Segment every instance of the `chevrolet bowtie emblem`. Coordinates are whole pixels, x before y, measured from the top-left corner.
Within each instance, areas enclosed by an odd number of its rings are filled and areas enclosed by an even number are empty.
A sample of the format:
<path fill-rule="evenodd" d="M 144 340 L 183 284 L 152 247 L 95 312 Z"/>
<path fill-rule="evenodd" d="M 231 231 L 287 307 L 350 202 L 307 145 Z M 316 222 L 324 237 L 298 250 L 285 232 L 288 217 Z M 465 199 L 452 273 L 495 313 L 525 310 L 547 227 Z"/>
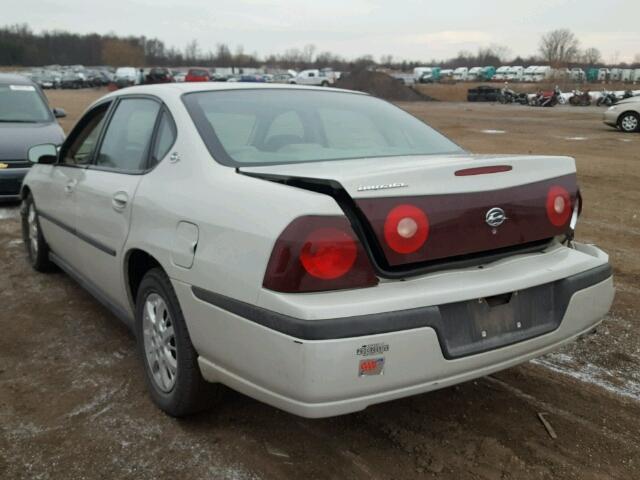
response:
<path fill-rule="evenodd" d="M 0 169 L 5 169 L 9 167 L 9 165 L 5 163 L 0 163 Z"/>

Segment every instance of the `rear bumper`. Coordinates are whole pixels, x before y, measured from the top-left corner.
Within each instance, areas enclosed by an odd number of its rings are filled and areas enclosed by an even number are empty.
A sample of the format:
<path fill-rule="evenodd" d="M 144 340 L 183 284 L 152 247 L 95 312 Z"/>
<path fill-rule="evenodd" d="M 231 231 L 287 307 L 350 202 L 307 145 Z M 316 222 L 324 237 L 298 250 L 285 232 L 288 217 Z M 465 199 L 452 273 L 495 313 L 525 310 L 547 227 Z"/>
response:
<path fill-rule="evenodd" d="M 20 192 L 23 180 L 30 168 L 8 168 L 6 169 L 0 170 L 0 199 L 5 200 L 16 200 L 20 198 Z"/>
<path fill-rule="evenodd" d="M 579 263 L 586 254 L 598 264 L 553 281 L 574 284 L 556 327 L 533 337 L 477 353 L 452 357 L 445 346 L 437 325 L 428 325 L 429 311 L 441 308 L 441 304 L 423 304 L 418 315 L 413 310 L 403 310 L 407 315 L 391 310 L 385 315 L 360 315 L 359 325 L 364 328 L 370 319 L 370 332 L 349 330 L 340 334 L 340 322 L 351 323 L 351 318 L 325 320 L 298 320 L 298 332 L 283 333 L 281 326 L 260 324 L 241 311 L 231 312 L 229 305 L 212 305 L 213 299 L 198 298 L 189 285 L 174 280 L 174 285 L 187 321 L 191 336 L 198 352 L 201 371 L 207 380 L 222 383 L 248 395 L 289 412 L 306 417 L 326 417 L 358 411 L 374 404 L 445 387 L 516 365 L 543 354 L 594 328 L 611 307 L 614 291 L 606 255 L 593 247 L 583 246 L 583 251 L 571 250 L 574 263 Z M 360 360 L 384 358 L 383 375 L 359 376 Z M 316 335 L 314 331 L 333 338 L 315 339 L 299 338 Z M 304 327 L 305 323 L 321 325 L 317 327 Z M 544 278 L 544 271 L 539 271 L 539 278 Z M 377 332 L 381 325 L 387 330 Z"/>

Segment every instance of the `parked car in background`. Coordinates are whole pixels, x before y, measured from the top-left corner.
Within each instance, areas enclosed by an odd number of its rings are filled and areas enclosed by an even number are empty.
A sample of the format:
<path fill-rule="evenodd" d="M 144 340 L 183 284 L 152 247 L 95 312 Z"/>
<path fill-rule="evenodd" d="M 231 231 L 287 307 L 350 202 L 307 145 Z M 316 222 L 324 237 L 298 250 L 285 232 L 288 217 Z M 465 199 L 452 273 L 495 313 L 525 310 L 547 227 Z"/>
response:
<path fill-rule="evenodd" d="M 133 67 L 121 67 L 116 70 L 114 80 L 118 88 L 123 88 L 139 84 L 138 83 L 140 82 L 138 70 Z"/>
<path fill-rule="evenodd" d="M 274 75 L 272 81 L 274 83 L 287 84 L 291 83 L 291 80 L 295 77 L 289 73 L 280 73 Z"/>
<path fill-rule="evenodd" d="M 213 403 L 206 394 L 219 388 L 206 382 L 219 382 L 276 407 L 306 417 L 328 417 L 358 411 L 371 405 L 472 380 L 541 356 L 594 329 L 610 308 L 615 293 L 607 253 L 573 239 L 582 203 L 573 159 L 568 157 L 497 155 L 472 155 L 424 123 L 389 102 L 361 93 L 306 86 L 213 83 L 154 85 L 116 91 L 92 104 L 58 151 L 53 144 L 31 148 L 31 160 L 38 162 L 26 177 L 22 190 L 23 242 L 32 268 L 44 272 L 53 262 L 76 279 L 134 330 L 149 392 L 156 405 L 170 415 L 183 416 Z"/>
<path fill-rule="evenodd" d="M 617 104 L 610 107 L 605 111 L 603 120 L 605 124 L 617 128 L 626 133 L 639 132 L 640 130 L 640 97 L 632 97 L 619 101 Z"/>
<path fill-rule="evenodd" d="M 337 79 L 337 76 L 334 72 L 326 70 L 311 69 L 302 71 L 290 81 L 291 84 L 295 84 L 317 86 L 324 86 L 324 87 L 333 85 Z"/>
<path fill-rule="evenodd" d="M 171 71 L 167 68 L 159 67 L 151 68 L 145 78 L 145 83 L 148 84 L 171 83 L 174 81 Z"/>
<path fill-rule="evenodd" d="M 207 69 L 203 68 L 192 68 L 188 70 L 184 82 L 207 82 L 211 81 L 211 74 Z"/>
<path fill-rule="evenodd" d="M 185 81 L 186 75 L 186 71 L 174 70 L 172 72 L 173 79 L 174 77 L 175 82 L 179 82 L 181 83 Z"/>
<path fill-rule="evenodd" d="M 486 86 L 482 85 L 468 90 L 467 99 L 470 102 L 495 102 L 499 100 L 501 89 L 491 86 Z"/>
<path fill-rule="evenodd" d="M 79 89 L 85 87 L 85 82 L 84 78 L 77 73 L 72 71 L 67 71 L 62 74 L 60 84 L 61 88 L 66 89 Z"/>
<path fill-rule="evenodd" d="M 60 144 L 64 138 L 64 133 L 55 118 L 65 117 L 65 112 L 60 109 L 51 110 L 45 96 L 34 82 L 22 76 L 5 74 L 0 74 L 0 200 L 18 200 L 22 181 L 32 164 L 28 160 L 28 151 L 32 146 L 44 143 Z"/>

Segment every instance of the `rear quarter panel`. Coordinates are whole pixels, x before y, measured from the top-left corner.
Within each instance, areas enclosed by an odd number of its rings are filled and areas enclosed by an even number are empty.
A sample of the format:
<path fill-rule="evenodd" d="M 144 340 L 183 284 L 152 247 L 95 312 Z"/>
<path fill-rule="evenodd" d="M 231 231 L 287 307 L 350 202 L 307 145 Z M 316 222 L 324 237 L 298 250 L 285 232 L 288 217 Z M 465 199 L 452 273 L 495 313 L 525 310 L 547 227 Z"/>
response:
<path fill-rule="evenodd" d="M 311 214 L 326 215 L 342 215 L 341 211 L 333 199 L 327 196 L 246 176 L 215 162 L 204 145 L 180 100 L 168 103 L 176 122 L 178 133 L 176 142 L 168 155 L 176 151 L 181 159 L 176 163 L 166 158 L 142 179 L 135 196 L 130 233 L 125 250 L 142 249 L 158 260 L 171 278 L 249 303 L 255 303 L 261 288 L 265 269 L 275 241 L 284 228 L 298 216 Z M 198 226 L 198 243 L 192 268 L 183 268 L 173 263 L 172 258 L 177 226 L 182 220 Z M 125 260 L 123 267 L 125 278 L 127 269 Z"/>

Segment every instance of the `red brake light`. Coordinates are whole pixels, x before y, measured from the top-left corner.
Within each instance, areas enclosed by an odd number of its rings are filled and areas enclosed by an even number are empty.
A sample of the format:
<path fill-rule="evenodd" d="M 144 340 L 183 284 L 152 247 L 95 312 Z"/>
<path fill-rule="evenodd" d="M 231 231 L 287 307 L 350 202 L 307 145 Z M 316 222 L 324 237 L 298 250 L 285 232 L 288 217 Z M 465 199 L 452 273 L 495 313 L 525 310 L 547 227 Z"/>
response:
<path fill-rule="evenodd" d="M 565 225 L 569 219 L 572 213 L 571 198 L 569 193 L 565 188 L 558 186 L 554 186 L 549 189 L 546 204 L 547 215 L 550 222 L 557 227 L 561 227 Z"/>
<path fill-rule="evenodd" d="M 282 233 L 276 242 L 266 269 L 263 286 L 272 290 L 284 292 L 303 292 L 322 291 L 375 286 L 378 280 L 365 251 L 352 229 L 346 217 L 334 216 L 305 216 L 294 220 Z"/>
<path fill-rule="evenodd" d="M 387 216 L 384 226 L 384 234 L 385 240 L 388 246 L 397 253 L 406 254 L 414 253 L 422 247 L 428 238 L 429 232 L 429 222 L 425 213 L 420 209 L 412 205 L 405 204 L 394 207 Z"/>
<path fill-rule="evenodd" d="M 354 238 L 343 230 L 335 228 L 321 228 L 310 233 L 305 241 L 299 256 L 301 262 L 305 270 L 312 276 L 326 280 L 336 279 L 344 275 L 352 268 L 357 256 L 357 247 Z"/>

